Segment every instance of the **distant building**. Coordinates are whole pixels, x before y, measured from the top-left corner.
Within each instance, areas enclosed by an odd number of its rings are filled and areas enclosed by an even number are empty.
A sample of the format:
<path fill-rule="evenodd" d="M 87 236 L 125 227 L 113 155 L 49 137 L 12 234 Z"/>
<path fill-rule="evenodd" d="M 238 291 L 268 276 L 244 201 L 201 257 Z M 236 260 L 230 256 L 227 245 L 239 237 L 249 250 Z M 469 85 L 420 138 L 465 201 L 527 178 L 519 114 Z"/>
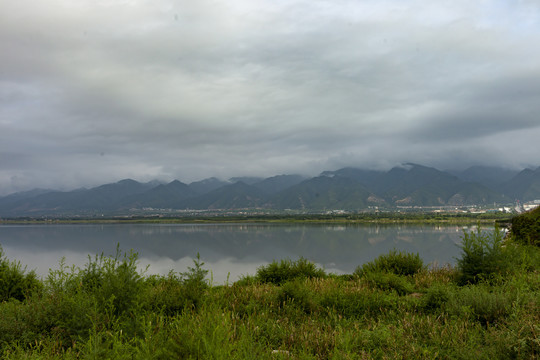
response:
<path fill-rule="evenodd" d="M 524 211 L 529 211 L 534 209 L 540 206 L 540 200 L 535 200 L 523 204 L 522 206 Z"/>

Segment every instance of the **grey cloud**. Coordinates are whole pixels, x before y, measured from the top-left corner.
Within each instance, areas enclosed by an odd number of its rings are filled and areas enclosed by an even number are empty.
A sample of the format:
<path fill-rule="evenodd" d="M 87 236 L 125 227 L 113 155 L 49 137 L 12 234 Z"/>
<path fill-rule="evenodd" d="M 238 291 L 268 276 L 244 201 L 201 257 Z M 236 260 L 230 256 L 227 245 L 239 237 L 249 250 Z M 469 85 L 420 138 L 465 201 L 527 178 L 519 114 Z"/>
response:
<path fill-rule="evenodd" d="M 26 186 L 84 186 L 131 177 L 144 181 L 154 177 L 190 181 L 209 176 L 266 175 L 288 172 L 316 173 L 333 167 L 353 165 L 382 168 L 409 161 L 444 168 L 494 161 L 494 154 L 504 167 L 534 163 L 539 147 L 531 140 L 524 151 L 520 139 L 540 136 L 537 118 L 538 78 L 540 12 L 535 2 L 477 4 L 465 1 L 431 3 L 419 2 L 336 1 L 255 2 L 236 0 L 228 3 L 159 0 L 150 4 L 122 1 L 95 2 L 54 0 L 42 5 L 23 0 L 0 4 L 0 50 L 3 55 L 0 72 L 0 154 L 11 154 L 0 168 L 0 194 Z M 501 142 L 521 160 L 507 155 L 501 149 Z"/>

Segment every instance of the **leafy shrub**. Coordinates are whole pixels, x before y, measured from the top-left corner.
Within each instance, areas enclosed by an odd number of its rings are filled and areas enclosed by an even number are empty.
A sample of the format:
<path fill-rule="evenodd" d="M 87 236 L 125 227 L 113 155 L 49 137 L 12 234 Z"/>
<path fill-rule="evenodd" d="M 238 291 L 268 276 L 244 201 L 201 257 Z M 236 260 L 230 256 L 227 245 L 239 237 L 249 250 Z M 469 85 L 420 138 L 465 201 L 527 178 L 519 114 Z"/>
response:
<path fill-rule="evenodd" d="M 428 289 L 426 293 L 422 297 L 422 307 L 427 310 L 430 311 L 438 310 L 445 304 L 449 301 L 451 294 L 448 285 L 435 284 Z"/>
<path fill-rule="evenodd" d="M 122 253 L 117 245 L 116 255 L 107 257 L 103 255 L 97 256 L 93 260 L 89 256 L 89 261 L 85 268 L 81 271 L 81 281 L 83 289 L 95 297 L 99 304 L 104 304 L 110 303 L 113 311 L 115 315 L 125 315 L 136 310 L 139 300 L 140 291 L 142 286 L 142 278 L 137 269 L 138 258 L 138 254 L 131 251 L 128 253 Z"/>
<path fill-rule="evenodd" d="M 511 259 L 505 257 L 505 253 L 502 245 L 504 234 L 497 226 L 492 233 L 483 231 L 479 225 L 476 232 L 469 232 L 464 231 L 461 248 L 462 252 L 461 256 L 457 261 L 458 269 L 460 273 L 458 281 L 460 285 L 473 284 L 481 280 L 493 278 L 493 276 L 504 272 L 509 268 Z"/>
<path fill-rule="evenodd" d="M 283 306 L 287 304 L 292 304 L 301 308 L 304 312 L 309 313 L 313 312 L 317 307 L 317 305 L 314 299 L 314 294 L 308 289 L 304 283 L 298 280 L 294 280 L 286 283 L 281 287 L 277 295 L 277 300 L 280 305 Z"/>
<path fill-rule="evenodd" d="M 209 270 L 203 269 L 204 262 L 201 261 L 199 253 L 198 252 L 195 260 L 194 258 L 194 267 L 189 267 L 187 272 L 182 273 L 185 296 L 188 304 L 195 308 L 199 305 L 202 299 L 203 294 L 208 287 L 208 284 L 205 279 Z"/>
<path fill-rule="evenodd" d="M 369 272 L 387 272 L 399 275 L 413 275 L 424 268 L 423 262 L 418 253 L 414 254 L 405 252 L 398 251 L 394 249 L 387 254 L 381 255 L 372 261 L 356 268 L 354 274 L 359 275 Z"/>
<path fill-rule="evenodd" d="M 184 295 L 182 280 L 176 273 L 171 271 L 167 276 L 154 276 L 147 279 L 145 290 L 142 297 L 143 307 L 152 311 L 159 312 L 164 314 L 170 316 L 182 311 L 186 305 L 186 301 Z"/>
<path fill-rule="evenodd" d="M 11 300 L 0 303 L 0 350 L 7 344 L 13 343 L 17 341 L 24 343 L 35 341 L 38 337 L 36 331 L 32 331 L 31 327 L 26 320 L 28 321 L 26 307 L 18 301 L 11 299 Z M 32 332 L 35 336 L 25 336 L 28 332 Z"/>
<path fill-rule="evenodd" d="M 365 272 L 363 276 L 364 278 L 371 287 L 380 289 L 386 291 L 396 291 L 400 295 L 404 295 L 412 293 L 414 290 L 413 285 L 405 278 L 401 276 L 397 275 L 393 273 L 375 272 Z"/>
<path fill-rule="evenodd" d="M 467 286 L 456 292 L 452 295 L 446 305 L 446 310 L 451 314 L 460 317 L 471 317 L 475 320 L 479 321 L 482 325 L 494 324 L 503 319 L 510 313 L 512 306 L 512 295 L 504 292 L 491 292 L 488 287 L 481 285 Z"/>
<path fill-rule="evenodd" d="M 26 272 L 26 268 L 21 265 L 19 261 L 10 261 L 4 257 L 3 250 L 0 245 L 0 303 L 12 299 L 23 301 L 34 292 L 42 288 L 42 284 L 37 277 L 35 271 Z"/>
<path fill-rule="evenodd" d="M 304 258 L 300 258 L 295 262 L 288 260 L 281 260 L 281 262 L 274 261 L 268 265 L 259 267 L 256 274 L 257 280 L 263 283 L 281 284 L 293 279 L 302 278 L 322 278 L 327 276 L 324 270 L 319 268 L 313 263 Z"/>
<path fill-rule="evenodd" d="M 95 302 L 93 298 L 81 292 L 76 293 L 59 292 L 61 293 L 46 293 L 41 296 L 32 296 L 23 303 L 13 300 L 0 304 L 0 348 L 3 343 L 17 343 L 25 347 L 31 344 L 35 344 L 47 339 L 53 339 L 59 348 L 72 346 L 74 341 L 85 339 L 92 324 L 91 316 L 95 313 Z"/>
<path fill-rule="evenodd" d="M 540 207 L 530 212 L 525 213 L 512 218 L 511 223 L 511 233 L 514 240 L 519 243 L 527 245 L 531 245 L 540 246 Z"/>
<path fill-rule="evenodd" d="M 100 307 L 95 298 L 82 291 L 78 291 L 74 293 L 60 293 L 52 294 L 36 300 L 30 304 L 29 308 L 33 318 L 29 322 L 34 328 L 39 329 L 42 334 L 47 334 L 56 339 L 61 346 L 67 347 L 73 344 L 74 341 L 87 338 L 93 322 L 100 323 L 105 327 L 110 320 L 105 311 Z"/>
<path fill-rule="evenodd" d="M 172 271 L 166 277 L 155 276 L 148 278 L 146 282 L 147 288 L 145 300 L 146 307 L 163 313 L 170 316 L 180 312 L 186 308 L 196 308 L 200 306 L 205 290 L 209 287 L 205 279 L 208 271 L 202 268 L 204 264 L 200 259 L 200 255 L 197 253 L 197 257 L 194 261 L 194 267 L 189 267 L 187 272 L 178 274 Z"/>
<path fill-rule="evenodd" d="M 259 282 L 256 276 L 252 275 L 241 275 L 241 276 L 235 283 L 234 281 L 234 285 L 241 286 L 251 286 L 255 285 Z"/>

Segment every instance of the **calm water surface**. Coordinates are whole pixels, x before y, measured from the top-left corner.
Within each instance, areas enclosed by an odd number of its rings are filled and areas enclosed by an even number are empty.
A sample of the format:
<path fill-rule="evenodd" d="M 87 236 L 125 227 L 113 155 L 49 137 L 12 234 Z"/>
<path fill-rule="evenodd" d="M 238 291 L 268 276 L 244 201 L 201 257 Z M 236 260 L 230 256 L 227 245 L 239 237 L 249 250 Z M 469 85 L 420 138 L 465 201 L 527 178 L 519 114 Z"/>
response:
<path fill-rule="evenodd" d="M 193 264 L 192 260 L 199 252 L 207 270 L 211 270 L 213 283 L 219 284 L 228 280 L 235 281 L 242 275 L 255 273 L 257 268 L 274 260 L 289 258 L 294 260 L 302 256 L 335 273 L 352 273 L 357 266 L 393 249 L 419 253 L 426 263 L 453 264 L 460 252 L 459 245 L 463 231 L 461 226 L 402 225 L 335 225 L 227 224 L 113 224 L 109 225 L 92 224 L 86 225 L 0 225 L 0 244 L 8 258 L 18 260 L 29 269 L 34 269 L 42 276 L 47 274 L 50 268 L 57 268 L 60 258 L 65 257 L 66 263 L 82 266 L 88 261 L 88 255 L 100 254 L 113 255 L 118 243 L 124 252 L 132 249 L 139 254 L 141 269 L 150 264 L 148 274 L 165 274 L 172 270 L 183 272 Z"/>

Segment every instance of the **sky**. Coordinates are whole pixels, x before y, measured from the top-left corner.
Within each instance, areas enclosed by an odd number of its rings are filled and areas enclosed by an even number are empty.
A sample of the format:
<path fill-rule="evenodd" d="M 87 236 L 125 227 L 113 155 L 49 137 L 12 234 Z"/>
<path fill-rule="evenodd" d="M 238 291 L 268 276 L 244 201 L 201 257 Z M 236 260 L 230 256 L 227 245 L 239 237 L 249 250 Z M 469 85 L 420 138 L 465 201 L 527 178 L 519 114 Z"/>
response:
<path fill-rule="evenodd" d="M 0 195 L 37 187 L 67 190 L 131 178 L 140 181 L 177 179 L 186 183 L 213 176 L 223 179 L 235 176 L 311 175 L 348 166 L 384 170 L 408 161 L 442 169 L 462 169 L 472 165 L 501 166 L 516 169 L 540 166 L 540 3 L 536 1 L 442 0 L 438 1 L 400 0 L 225 0 L 0 0 Z"/>

